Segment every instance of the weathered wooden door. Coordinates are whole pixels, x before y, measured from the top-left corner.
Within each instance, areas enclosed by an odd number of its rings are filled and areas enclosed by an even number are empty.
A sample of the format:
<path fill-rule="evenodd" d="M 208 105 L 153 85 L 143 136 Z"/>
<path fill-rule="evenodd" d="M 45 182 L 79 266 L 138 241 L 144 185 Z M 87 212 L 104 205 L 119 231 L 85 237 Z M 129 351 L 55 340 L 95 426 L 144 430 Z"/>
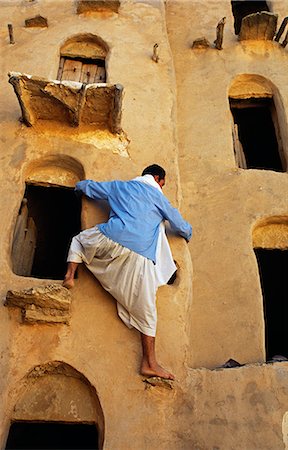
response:
<path fill-rule="evenodd" d="M 13 240 L 12 251 L 12 257 L 13 271 L 17 274 L 23 276 L 27 276 L 31 275 L 32 268 L 36 245 L 37 235 L 37 230 L 33 218 L 28 216 L 27 199 L 24 198 L 22 202 L 19 214 L 17 218 L 14 234 Z"/>

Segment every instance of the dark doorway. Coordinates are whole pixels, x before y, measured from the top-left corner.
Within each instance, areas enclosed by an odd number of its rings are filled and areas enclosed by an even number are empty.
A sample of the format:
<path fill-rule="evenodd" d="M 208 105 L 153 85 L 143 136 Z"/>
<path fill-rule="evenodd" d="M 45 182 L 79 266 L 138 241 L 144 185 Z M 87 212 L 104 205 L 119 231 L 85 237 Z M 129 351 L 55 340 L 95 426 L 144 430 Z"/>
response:
<path fill-rule="evenodd" d="M 32 450 L 37 449 L 60 449 L 98 449 L 98 434 L 96 426 L 91 424 L 60 423 L 56 422 L 13 422 L 10 428 L 8 437 L 5 449 L 19 449 L 28 449 Z"/>
<path fill-rule="evenodd" d="M 266 359 L 270 359 L 276 355 L 281 355 L 288 358 L 288 250 L 281 250 L 275 249 L 271 250 L 258 248 L 254 250 L 256 255 L 259 269 L 262 291 L 264 306 L 266 349 Z"/>
<path fill-rule="evenodd" d="M 246 16 L 250 14 L 263 11 L 268 11 L 269 13 L 269 8 L 266 1 L 257 0 L 252 1 L 246 0 L 239 0 L 237 1 L 231 1 L 232 10 L 234 18 L 234 27 L 235 33 L 237 36 L 240 32 L 242 19 Z"/>
<path fill-rule="evenodd" d="M 81 214 L 81 205 L 80 201 L 76 196 L 72 188 L 32 185 L 34 184 L 27 184 L 24 196 L 25 201 L 22 204 L 15 230 L 12 254 L 14 272 L 20 275 L 47 279 L 63 279 L 66 269 L 66 260 L 68 251 L 72 236 L 79 233 L 80 229 Z M 27 235 L 29 235 L 28 244 L 27 243 Z"/>
<path fill-rule="evenodd" d="M 283 165 L 280 156 L 280 149 L 276 133 L 279 129 L 277 119 L 276 109 L 272 98 L 262 98 L 260 99 L 252 99 L 238 100 L 230 99 L 230 106 L 234 121 L 238 128 L 239 139 L 242 146 L 245 157 L 247 168 L 263 169 L 284 172 Z"/>

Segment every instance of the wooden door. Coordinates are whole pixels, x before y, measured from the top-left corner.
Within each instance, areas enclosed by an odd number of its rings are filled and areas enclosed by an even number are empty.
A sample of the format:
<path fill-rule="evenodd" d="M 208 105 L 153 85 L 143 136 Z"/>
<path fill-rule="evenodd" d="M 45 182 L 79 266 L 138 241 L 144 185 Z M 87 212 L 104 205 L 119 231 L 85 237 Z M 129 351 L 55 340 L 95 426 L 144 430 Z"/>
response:
<path fill-rule="evenodd" d="M 247 165 L 243 147 L 239 139 L 238 126 L 238 125 L 233 122 L 232 127 L 233 142 L 235 158 L 237 166 L 241 168 L 247 169 Z"/>
<path fill-rule="evenodd" d="M 31 275 L 32 268 L 36 245 L 37 235 L 37 230 L 34 221 L 32 217 L 28 217 L 28 212 L 27 201 L 24 197 L 17 220 L 14 233 L 12 249 L 12 255 L 13 271 L 17 274 L 23 276 L 27 276 Z"/>
<path fill-rule="evenodd" d="M 65 59 L 63 66 L 63 70 L 61 80 L 77 81 L 79 82 L 80 81 L 82 68 L 83 63 L 80 61 L 75 60 Z"/>

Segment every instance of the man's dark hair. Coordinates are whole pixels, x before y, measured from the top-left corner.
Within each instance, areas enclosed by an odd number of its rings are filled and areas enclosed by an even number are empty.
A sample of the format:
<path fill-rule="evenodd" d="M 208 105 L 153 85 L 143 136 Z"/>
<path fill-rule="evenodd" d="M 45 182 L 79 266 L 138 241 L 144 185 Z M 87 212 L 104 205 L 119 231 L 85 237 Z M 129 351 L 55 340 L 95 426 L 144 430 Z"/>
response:
<path fill-rule="evenodd" d="M 144 169 L 142 173 L 142 176 L 149 174 L 153 176 L 154 176 L 158 175 L 160 180 L 164 179 L 166 174 L 165 170 L 160 166 L 156 164 L 152 164 Z"/>

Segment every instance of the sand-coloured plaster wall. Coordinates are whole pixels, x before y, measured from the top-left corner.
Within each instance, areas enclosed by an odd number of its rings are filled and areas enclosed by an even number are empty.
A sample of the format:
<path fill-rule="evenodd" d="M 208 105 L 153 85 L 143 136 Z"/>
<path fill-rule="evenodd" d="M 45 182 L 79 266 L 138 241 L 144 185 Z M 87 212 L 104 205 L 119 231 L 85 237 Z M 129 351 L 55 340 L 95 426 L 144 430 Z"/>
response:
<path fill-rule="evenodd" d="M 249 74 L 262 76 L 277 88 L 283 108 L 280 114 L 282 133 L 287 134 L 287 88 L 285 67 L 287 58 L 287 49 L 282 49 L 277 42 L 251 41 L 239 42 L 234 33 L 231 5 L 229 0 L 213 3 L 172 1 L 167 3 L 167 18 L 169 38 L 174 57 L 177 83 L 179 154 L 179 163 L 183 198 L 182 209 L 194 226 L 193 244 L 189 247 L 192 255 L 194 271 L 193 290 L 193 306 L 191 318 L 191 363 L 193 367 L 205 366 L 214 367 L 233 357 L 241 363 L 265 361 L 264 340 L 264 322 L 261 290 L 257 265 L 252 243 L 252 231 L 256 222 L 261 218 L 277 215 L 287 216 L 288 209 L 287 200 L 288 174 L 262 170 L 246 170 L 237 168 L 234 160 L 230 109 L 228 99 L 229 90 L 236 77 Z M 222 16 L 226 16 L 223 49 L 191 50 L 191 44 L 195 38 L 204 35 L 212 42 L 215 35 L 215 26 Z M 279 13 L 279 24 L 284 16 L 283 4 L 272 6 Z"/>
<path fill-rule="evenodd" d="M 179 186 L 177 162 L 177 142 L 175 132 L 175 91 L 172 59 L 166 33 L 162 1 L 152 3 L 123 1 L 119 12 L 107 15 L 76 15 L 74 2 L 56 2 L 43 0 L 43 2 L 22 2 L 5 3 L 0 16 L 6 24 L 13 18 L 15 45 L 10 45 L 6 35 L 2 35 L 5 45 L 1 47 L 1 100 L 5 107 L 1 110 L 2 161 L 1 246 L 2 299 L 8 290 L 28 288 L 36 284 L 44 284 L 48 281 L 17 276 L 12 272 L 10 259 L 13 232 L 19 207 L 24 194 L 25 182 L 31 176 L 38 182 L 43 178 L 54 181 L 59 175 L 59 184 L 71 183 L 71 178 L 63 176 L 62 168 L 66 169 L 68 160 L 78 161 L 86 178 L 102 180 L 128 179 L 138 175 L 145 166 L 156 161 L 167 169 L 167 187 L 165 193 L 177 207 L 179 197 Z M 141 377 L 137 376 L 140 360 L 140 345 L 138 333 L 125 328 L 116 315 L 115 302 L 85 269 L 81 267 L 73 294 L 71 325 L 22 325 L 20 310 L 2 307 L 0 313 L 2 335 L 0 349 L 2 357 L 1 372 L 1 441 L 4 446 L 18 392 L 17 387 L 33 367 L 52 361 L 63 361 L 82 373 L 97 390 L 106 421 L 105 448 L 127 448 L 127 436 L 134 436 L 129 442 L 147 443 L 150 448 L 154 440 L 152 431 L 157 428 L 159 446 L 167 442 L 166 429 L 166 412 L 168 404 L 172 412 L 175 392 L 153 393 L 146 389 Z M 95 34 L 105 41 L 109 49 L 107 65 L 109 83 L 121 83 L 124 87 L 122 126 L 125 135 L 115 136 L 106 131 L 76 130 L 55 121 L 44 121 L 29 128 L 19 122 L 20 108 L 12 88 L 7 82 L 7 73 L 13 70 L 49 79 L 55 79 L 58 69 L 61 45 L 71 36 L 83 33 Z M 178 377 L 183 378 L 188 345 L 187 318 L 191 302 L 191 262 L 186 242 L 172 234 L 170 238 L 173 254 L 181 269 L 175 285 L 161 288 L 158 293 L 159 321 L 157 348 L 161 362 L 176 372 Z M 24 19 L 38 13 L 48 18 L 49 28 L 24 28 Z M 95 211 L 90 203 L 82 205 L 83 227 Z M 160 59 L 157 64 L 151 59 L 155 42 L 159 43 Z M 59 166 L 55 165 L 54 155 L 59 155 Z"/>
<path fill-rule="evenodd" d="M 140 359 L 140 347 L 137 333 L 127 330 L 116 317 L 115 304 L 86 270 L 81 268 L 73 295 L 71 325 L 36 325 L 29 327 L 21 325 L 19 311 L 1 309 L 1 390 L 3 400 L 1 437 L 4 443 L 18 394 L 17 387 L 34 366 L 51 361 L 64 361 L 83 374 L 97 390 L 106 421 L 106 448 L 182 449 L 239 448 L 239 442 L 246 448 L 283 448 L 282 420 L 287 408 L 287 364 L 249 366 L 225 370 L 191 369 L 186 365 L 214 367 L 233 357 L 243 363 L 264 360 L 264 329 L 261 292 L 257 266 L 252 247 L 252 232 L 263 217 L 287 215 L 287 174 L 236 169 L 234 160 L 228 94 L 231 83 L 240 74 L 259 74 L 278 87 L 285 111 L 287 107 L 284 65 L 287 53 L 273 43 L 238 43 L 233 31 L 233 20 L 229 1 L 216 2 L 166 2 L 166 18 L 174 62 L 166 38 L 164 13 L 160 3 L 143 3 L 123 2 L 118 15 L 76 17 L 72 0 L 59 9 L 59 3 L 41 2 L 41 14 L 55 13 L 48 30 L 24 30 L 22 26 L 24 15 L 31 15 L 31 6 L 6 6 L 1 12 L 5 21 L 13 17 L 18 44 L 3 47 L 3 74 L 12 69 L 52 78 L 57 74 L 60 47 L 73 27 L 73 33 L 90 32 L 101 36 L 110 47 L 108 66 L 109 82 L 123 84 L 125 89 L 122 124 L 128 141 L 125 156 L 118 151 L 120 140 L 105 133 L 72 132 L 59 126 L 39 124 L 29 130 L 18 123 L 19 106 L 10 86 L 1 81 L 1 92 L 6 102 L 1 114 L 4 143 L 2 150 L 2 188 L 5 193 L 1 207 L 1 246 L 2 297 L 10 287 L 20 288 L 27 287 L 36 280 L 14 276 L 9 261 L 11 238 L 28 168 L 36 159 L 58 153 L 80 160 L 87 178 L 129 178 L 139 173 L 143 166 L 156 160 L 168 169 L 167 194 L 174 203 L 183 196 L 181 210 L 194 224 L 194 236 L 190 248 L 193 261 L 193 298 L 191 286 L 192 265 L 186 242 L 170 236 L 174 256 L 181 268 L 175 285 L 161 288 L 158 295 L 159 327 L 157 350 L 163 363 L 176 372 L 175 390 L 146 389 L 137 373 Z M 227 19 L 223 51 L 210 50 L 193 52 L 190 47 L 193 39 L 204 34 L 213 42 L 217 22 L 225 15 Z M 98 220 L 101 215 L 88 201 L 83 207 L 83 225 Z M 160 45 L 160 59 L 158 64 L 151 62 L 152 49 L 156 40 Z M 176 69 L 178 108 L 176 115 L 173 63 Z M 284 16 L 284 6 L 275 1 L 280 15 Z M 181 190 L 179 185 L 177 161 L 179 156 Z M 33 5 L 35 13 L 40 11 L 40 3 Z M 65 30 L 57 23 L 65 20 Z M 177 148 L 177 132 L 179 137 L 179 155 Z M 31 44 L 35 58 L 31 60 Z"/>

